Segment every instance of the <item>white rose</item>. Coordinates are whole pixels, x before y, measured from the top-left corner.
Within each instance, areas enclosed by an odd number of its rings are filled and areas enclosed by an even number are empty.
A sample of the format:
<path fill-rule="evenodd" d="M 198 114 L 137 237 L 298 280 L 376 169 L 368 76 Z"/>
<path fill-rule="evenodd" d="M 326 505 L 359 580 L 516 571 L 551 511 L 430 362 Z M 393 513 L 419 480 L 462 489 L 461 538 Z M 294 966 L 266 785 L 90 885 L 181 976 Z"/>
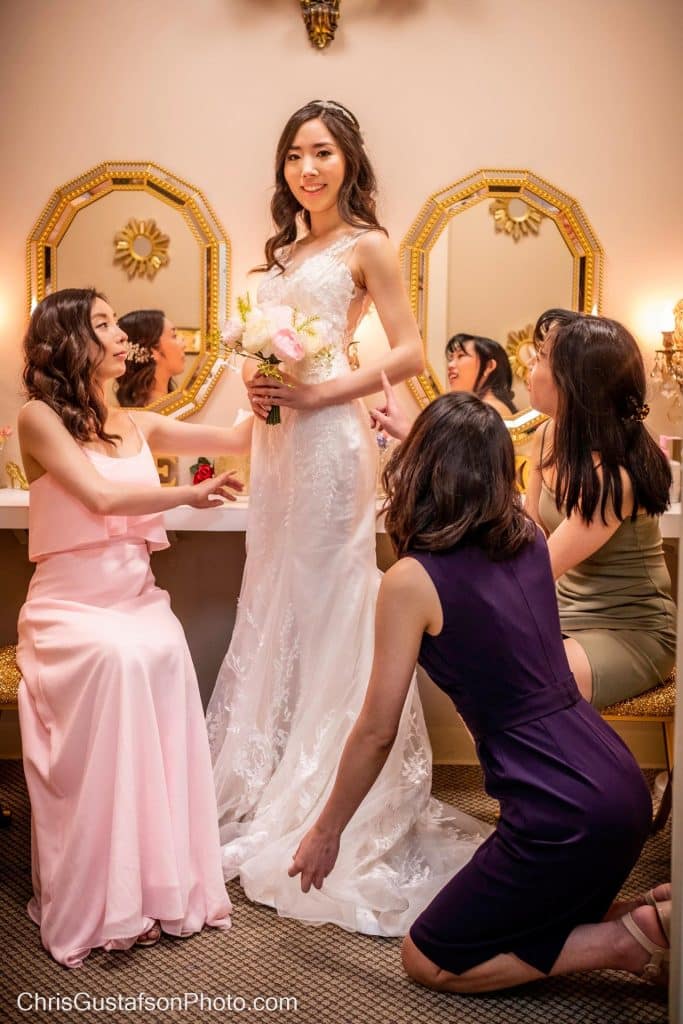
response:
<path fill-rule="evenodd" d="M 266 358 L 272 354 L 270 349 L 271 329 L 271 324 L 266 314 L 256 306 L 247 313 L 243 334 L 241 342 L 243 349 L 252 354 L 261 354 Z"/>

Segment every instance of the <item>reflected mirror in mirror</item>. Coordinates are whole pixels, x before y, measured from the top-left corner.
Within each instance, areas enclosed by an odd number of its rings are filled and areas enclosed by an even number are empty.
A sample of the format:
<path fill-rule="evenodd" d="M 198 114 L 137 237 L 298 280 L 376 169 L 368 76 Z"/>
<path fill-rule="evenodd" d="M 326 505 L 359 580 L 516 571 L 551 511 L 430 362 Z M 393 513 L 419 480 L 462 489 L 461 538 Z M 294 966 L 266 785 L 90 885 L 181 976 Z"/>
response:
<path fill-rule="evenodd" d="M 59 288 L 95 286 L 107 296 L 131 342 L 126 376 L 115 383 L 110 398 L 125 406 L 149 406 L 159 412 L 185 417 L 199 409 L 214 386 L 223 364 L 219 358 L 218 325 L 224 320 L 228 305 L 229 241 L 200 191 L 153 164 L 103 164 L 54 192 L 29 240 L 30 305 Z"/>
<path fill-rule="evenodd" d="M 425 345 L 426 372 L 409 383 L 421 407 L 460 380 L 457 369 L 450 374 L 446 348 L 450 338 L 461 333 L 488 338 L 502 346 L 509 360 L 514 398 L 497 404 L 516 443 L 523 443 L 544 418 L 530 407 L 526 379 L 533 357 L 532 328 L 539 314 L 552 306 L 599 312 L 603 251 L 578 201 L 529 171 L 484 170 L 456 182 L 429 198 L 401 245 L 401 260 L 412 304 Z"/>

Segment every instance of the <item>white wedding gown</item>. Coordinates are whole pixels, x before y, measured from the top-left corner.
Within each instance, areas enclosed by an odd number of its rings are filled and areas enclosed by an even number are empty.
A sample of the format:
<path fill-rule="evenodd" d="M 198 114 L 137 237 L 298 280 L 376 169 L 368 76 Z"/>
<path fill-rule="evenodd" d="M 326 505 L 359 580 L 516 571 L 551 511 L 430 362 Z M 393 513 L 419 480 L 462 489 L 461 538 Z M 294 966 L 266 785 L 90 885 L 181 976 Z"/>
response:
<path fill-rule="evenodd" d="M 238 875 L 249 899 L 276 907 L 281 915 L 382 935 L 402 935 L 435 894 L 471 856 L 489 829 L 473 818 L 431 798 L 431 751 L 414 679 L 410 688 L 395 744 L 379 778 L 343 833 L 338 861 L 321 890 L 302 894 L 299 878 L 289 879 L 287 870 L 301 838 L 318 817 L 333 784 L 343 745 L 363 702 L 373 659 L 374 610 L 380 578 L 375 555 L 375 499 L 377 448 L 364 405 L 358 400 L 313 411 L 281 410 L 281 425 L 254 424 L 247 557 L 233 636 L 209 705 L 207 719 L 217 797 L 225 879 Z M 329 351 L 285 368 L 300 379 L 319 381 L 349 373 L 347 347 L 366 305 L 366 295 L 356 289 L 346 262 L 358 233 L 348 235 L 282 273 L 274 267 L 260 284 L 258 302 L 287 304 L 327 320 L 334 330 Z"/>

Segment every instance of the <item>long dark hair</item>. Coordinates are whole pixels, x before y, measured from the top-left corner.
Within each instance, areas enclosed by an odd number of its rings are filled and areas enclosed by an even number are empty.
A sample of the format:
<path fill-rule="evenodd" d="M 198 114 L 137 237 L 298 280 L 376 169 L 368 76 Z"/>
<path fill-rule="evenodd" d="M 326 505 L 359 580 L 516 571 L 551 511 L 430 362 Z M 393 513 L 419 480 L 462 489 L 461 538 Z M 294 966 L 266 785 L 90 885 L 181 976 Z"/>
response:
<path fill-rule="evenodd" d="M 386 531 L 399 558 L 410 550 L 440 551 L 468 542 L 480 546 L 492 560 L 503 560 L 511 557 L 535 536 L 535 526 L 524 512 L 515 483 L 515 465 L 513 443 L 502 419 L 492 407 L 470 393 L 449 393 L 441 396 L 425 408 L 415 422 L 407 438 L 393 453 L 383 473 L 383 484 L 386 495 Z"/>
<path fill-rule="evenodd" d="M 540 349 L 551 330 L 565 326 L 584 314 L 562 308 L 551 308 L 542 313 L 536 322 L 533 333 L 533 342 L 536 349 Z"/>
<path fill-rule="evenodd" d="M 310 120 L 319 119 L 323 121 L 341 150 L 345 161 L 345 173 L 338 197 L 338 211 L 343 220 L 351 226 L 359 228 L 375 228 L 386 232 L 377 219 L 375 211 L 376 177 L 364 147 L 358 120 L 346 107 L 334 101 L 313 100 L 294 112 L 285 125 L 277 146 L 275 162 L 275 190 L 271 203 L 271 215 L 277 230 L 265 243 L 265 266 L 256 269 L 267 270 L 274 266 L 284 268 L 277 255 L 280 249 L 294 242 L 297 236 L 296 216 L 300 208 L 287 183 L 284 174 L 285 160 L 300 127 Z M 310 229 L 309 212 L 303 211 L 305 225 Z"/>
<path fill-rule="evenodd" d="M 479 362 L 478 371 L 473 390 L 475 394 L 482 398 L 488 390 L 506 406 L 512 414 L 518 411 L 514 401 L 513 380 L 509 358 L 504 348 L 497 342 L 490 338 L 463 333 L 457 333 L 450 338 L 445 349 L 447 359 L 456 349 L 467 354 L 466 343 L 471 342 Z M 486 365 L 490 360 L 494 360 L 496 364 L 493 370 L 485 377 Z"/>
<path fill-rule="evenodd" d="M 104 431 L 107 410 L 101 388 L 94 378 L 94 372 L 104 355 L 104 348 L 92 326 L 92 306 L 97 297 L 105 301 L 106 297 L 93 288 L 83 289 L 62 289 L 43 299 L 33 310 L 23 343 L 25 361 L 23 380 L 27 396 L 44 402 L 59 415 L 69 433 L 78 441 L 87 442 L 95 436 L 113 445 L 121 437 Z M 92 359 L 92 345 L 98 351 L 99 358 Z"/>
<path fill-rule="evenodd" d="M 119 405 L 126 407 L 138 407 L 147 405 L 154 382 L 156 366 L 152 351 L 157 349 L 164 328 L 165 314 L 159 310 L 140 310 L 127 313 L 118 320 L 118 325 L 126 334 L 131 347 L 130 358 L 127 359 L 125 372 L 115 383 L 114 388 Z M 170 379 L 168 385 L 168 392 L 175 390 L 175 383 Z"/>
<path fill-rule="evenodd" d="M 543 458 L 542 467 L 554 466 L 556 473 L 555 497 L 557 507 L 565 506 L 567 517 L 576 509 L 585 522 L 591 522 L 598 507 L 604 523 L 609 504 L 621 520 L 623 495 L 621 469 L 626 470 L 632 484 L 634 501 L 631 519 L 635 519 L 640 508 L 652 515 L 660 515 L 668 507 L 671 473 L 666 458 L 642 422 L 649 411 L 646 401 L 646 377 L 643 359 L 635 339 L 622 324 L 607 318 L 575 314 L 550 334 L 548 356 L 551 373 L 558 392 L 558 404 L 552 450 Z M 593 453 L 599 454 L 602 483 L 594 463 Z"/>

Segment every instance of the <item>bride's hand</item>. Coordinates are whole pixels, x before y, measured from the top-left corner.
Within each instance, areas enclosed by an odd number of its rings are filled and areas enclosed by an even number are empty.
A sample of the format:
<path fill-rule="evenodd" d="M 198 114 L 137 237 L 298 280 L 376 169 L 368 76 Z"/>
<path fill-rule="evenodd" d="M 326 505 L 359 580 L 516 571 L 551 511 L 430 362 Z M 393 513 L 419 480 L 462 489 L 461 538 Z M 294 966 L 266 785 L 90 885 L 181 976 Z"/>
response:
<path fill-rule="evenodd" d="M 269 379 L 257 374 L 248 381 L 246 383 L 248 399 L 254 415 L 263 420 L 266 420 L 273 404 L 266 399 L 264 395 L 258 391 L 252 391 L 252 385 L 258 381 L 262 382 Z"/>
<path fill-rule="evenodd" d="M 288 870 L 288 876 L 293 877 L 301 873 L 301 888 L 304 893 L 308 893 L 312 884 L 316 889 L 321 889 L 324 880 L 334 867 L 339 851 L 340 840 L 338 834 L 323 832 L 315 824 L 303 838 L 293 858 L 292 864 Z"/>
<path fill-rule="evenodd" d="M 268 408 L 272 405 L 302 410 L 310 410 L 320 407 L 320 397 L 318 385 L 312 384 L 307 384 L 298 380 L 283 371 L 281 383 L 272 377 L 265 376 L 260 374 L 252 378 L 247 385 L 252 409 L 255 402 L 261 403 L 262 406 Z"/>
<path fill-rule="evenodd" d="M 392 387 L 383 370 L 381 376 L 385 399 L 384 407 L 370 410 L 371 426 L 382 433 L 387 434 L 401 441 L 410 433 L 411 423 L 409 419 L 400 407 Z"/>

